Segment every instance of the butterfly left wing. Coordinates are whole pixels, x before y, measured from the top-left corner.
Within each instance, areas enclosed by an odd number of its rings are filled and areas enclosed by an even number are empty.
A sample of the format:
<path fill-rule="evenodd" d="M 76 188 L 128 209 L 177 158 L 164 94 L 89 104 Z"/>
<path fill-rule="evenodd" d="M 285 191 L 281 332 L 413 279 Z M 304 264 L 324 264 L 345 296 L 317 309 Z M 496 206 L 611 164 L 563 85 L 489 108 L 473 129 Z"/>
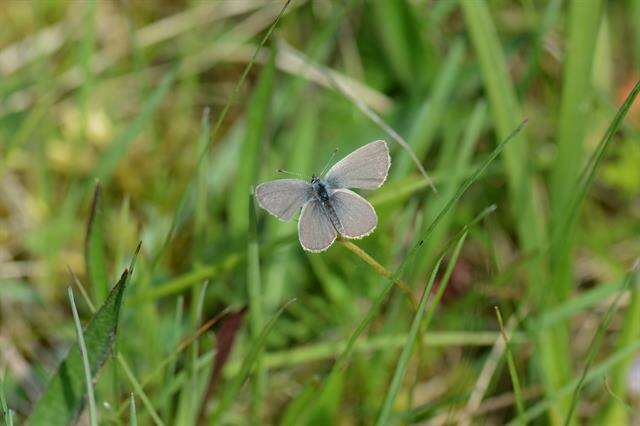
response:
<path fill-rule="evenodd" d="M 347 189 L 338 189 L 333 191 L 330 197 L 330 202 L 340 224 L 339 230 L 341 235 L 347 238 L 362 238 L 372 233 L 375 229 L 377 225 L 377 216 L 373 207 L 369 202 L 354 192 Z"/>
<path fill-rule="evenodd" d="M 308 182 L 297 179 L 281 179 L 263 183 L 257 186 L 255 190 L 255 196 L 259 205 L 273 215 L 284 221 L 290 220 L 295 213 L 311 198 L 312 194 L 311 186 Z"/>
<path fill-rule="evenodd" d="M 327 172 L 325 179 L 330 186 L 334 188 L 346 188 L 375 189 L 379 187 L 383 184 L 387 177 L 391 161 L 389 151 L 386 142 L 382 140 L 378 140 L 367 144 L 354 151 L 338 162 Z"/>

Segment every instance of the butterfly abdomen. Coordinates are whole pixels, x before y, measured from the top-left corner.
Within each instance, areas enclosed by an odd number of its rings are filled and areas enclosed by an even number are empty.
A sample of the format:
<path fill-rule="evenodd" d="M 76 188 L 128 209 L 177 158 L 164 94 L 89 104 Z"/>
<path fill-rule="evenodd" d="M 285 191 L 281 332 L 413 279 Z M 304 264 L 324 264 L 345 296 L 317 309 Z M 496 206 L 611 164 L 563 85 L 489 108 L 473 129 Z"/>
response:
<path fill-rule="evenodd" d="M 342 233 L 343 228 L 341 224 L 338 216 L 336 212 L 331 203 L 329 192 L 326 184 L 319 179 L 315 178 L 311 181 L 314 195 L 318 201 L 319 200 L 323 208 L 324 213 L 325 213 L 336 230 L 337 232 Z"/>

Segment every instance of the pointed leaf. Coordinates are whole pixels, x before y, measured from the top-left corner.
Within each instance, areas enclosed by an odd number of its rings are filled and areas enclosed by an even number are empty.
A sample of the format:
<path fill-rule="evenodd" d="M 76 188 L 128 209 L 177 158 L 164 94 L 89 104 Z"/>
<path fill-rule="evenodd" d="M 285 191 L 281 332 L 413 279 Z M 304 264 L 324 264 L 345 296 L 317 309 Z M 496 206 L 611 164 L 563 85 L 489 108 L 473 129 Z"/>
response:
<path fill-rule="evenodd" d="M 34 408 L 27 422 L 28 425 L 45 425 L 50 426 L 71 424 L 78 417 L 83 407 L 86 388 L 81 355 L 77 342 L 71 348 Z M 104 303 L 95 314 L 84 331 L 84 336 L 91 370 L 94 380 L 101 366 L 106 362 L 115 339 L 120 311 L 129 271 L 125 270 L 117 284 L 112 290 Z"/>

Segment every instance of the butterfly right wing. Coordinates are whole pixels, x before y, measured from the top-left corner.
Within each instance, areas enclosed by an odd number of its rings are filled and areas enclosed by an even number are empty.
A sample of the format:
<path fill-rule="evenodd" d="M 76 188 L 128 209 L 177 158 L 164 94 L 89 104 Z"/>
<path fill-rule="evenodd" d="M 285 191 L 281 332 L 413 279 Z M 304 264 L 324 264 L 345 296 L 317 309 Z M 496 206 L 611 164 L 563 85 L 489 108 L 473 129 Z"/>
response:
<path fill-rule="evenodd" d="M 273 215 L 284 221 L 288 221 L 312 196 L 312 190 L 311 186 L 308 182 L 297 179 L 280 179 L 263 183 L 257 186 L 255 190 L 255 196 L 259 205 Z"/>
<path fill-rule="evenodd" d="M 377 215 L 372 205 L 366 200 L 354 192 L 347 189 L 342 188 L 333 191 L 330 197 L 330 202 L 336 217 L 339 222 L 339 231 L 341 235 L 347 238 L 362 238 L 372 233 L 375 229 L 377 225 Z"/>
<path fill-rule="evenodd" d="M 379 140 L 367 144 L 357 149 L 335 164 L 326 174 L 325 179 L 332 188 L 346 188 L 375 189 L 379 187 L 383 184 L 387 177 L 391 161 L 389 150 L 385 141 Z"/>
<path fill-rule="evenodd" d="M 336 230 L 325 211 L 320 201 L 316 199 L 310 199 L 303 207 L 298 225 L 299 237 L 300 243 L 304 250 L 312 252 L 320 252 L 325 250 L 330 247 L 335 240 L 337 236 Z"/>

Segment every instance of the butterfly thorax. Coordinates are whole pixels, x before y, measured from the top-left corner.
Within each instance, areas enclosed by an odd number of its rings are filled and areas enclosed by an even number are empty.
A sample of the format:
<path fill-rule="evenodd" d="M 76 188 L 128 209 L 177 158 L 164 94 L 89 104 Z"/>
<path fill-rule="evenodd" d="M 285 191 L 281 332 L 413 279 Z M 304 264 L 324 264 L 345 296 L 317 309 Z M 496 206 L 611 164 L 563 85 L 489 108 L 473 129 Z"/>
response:
<path fill-rule="evenodd" d="M 314 197 L 321 202 L 321 204 L 325 213 L 329 218 L 331 222 L 338 232 L 342 232 L 342 226 L 336 213 L 331 203 L 329 192 L 329 188 L 326 182 L 315 176 L 313 176 L 311 182 L 312 189 Z"/>
<path fill-rule="evenodd" d="M 324 203 L 329 201 L 329 195 L 327 185 L 324 181 L 319 178 L 314 176 L 311 181 L 312 189 L 315 197 Z"/>

